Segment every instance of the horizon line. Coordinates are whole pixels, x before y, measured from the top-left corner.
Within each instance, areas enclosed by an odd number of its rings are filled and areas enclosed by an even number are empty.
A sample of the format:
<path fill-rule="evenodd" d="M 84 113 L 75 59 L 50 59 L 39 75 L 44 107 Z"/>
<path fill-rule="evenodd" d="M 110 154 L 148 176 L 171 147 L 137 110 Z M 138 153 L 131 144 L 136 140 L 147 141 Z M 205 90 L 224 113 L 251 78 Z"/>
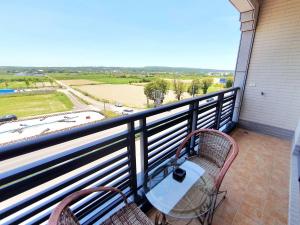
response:
<path fill-rule="evenodd" d="M 38 68 L 42 67 L 49 68 L 79 68 L 77 67 L 87 68 L 91 67 L 96 68 L 133 68 L 139 68 L 156 67 L 173 68 L 180 68 L 193 69 L 210 70 L 230 71 L 234 71 L 236 69 L 225 69 L 207 68 L 196 67 L 180 66 L 31 66 L 13 65 L 6 66 L 1 65 L 0 68 L 3 67 L 22 67 L 27 68 L 34 67 Z"/>

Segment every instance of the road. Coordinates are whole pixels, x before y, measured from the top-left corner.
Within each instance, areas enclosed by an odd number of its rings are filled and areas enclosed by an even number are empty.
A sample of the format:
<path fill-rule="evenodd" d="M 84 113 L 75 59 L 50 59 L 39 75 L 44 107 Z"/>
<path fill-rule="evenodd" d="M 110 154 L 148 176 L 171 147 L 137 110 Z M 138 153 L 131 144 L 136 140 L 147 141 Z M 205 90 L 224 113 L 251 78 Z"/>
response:
<path fill-rule="evenodd" d="M 69 91 L 65 89 L 59 89 L 57 90 L 63 93 L 70 99 L 73 104 L 73 110 L 91 110 L 91 107 L 90 106 L 85 104 L 81 101 L 74 95 Z"/>
<path fill-rule="evenodd" d="M 101 102 L 96 100 L 91 97 L 87 96 L 76 90 L 70 86 L 60 81 L 56 80 L 55 80 L 58 84 L 62 86 L 67 93 L 68 91 L 70 95 L 74 95 L 88 103 L 92 106 L 97 110 L 104 110 L 104 109 L 113 111 L 119 113 L 123 113 L 120 111 L 123 111 L 125 109 L 130 109 L 134 111 L 132 112 L 137 112 L 142 110 L 133 108 L 125 107 L 116 107 L 115 105 L 108 103 Z"/>

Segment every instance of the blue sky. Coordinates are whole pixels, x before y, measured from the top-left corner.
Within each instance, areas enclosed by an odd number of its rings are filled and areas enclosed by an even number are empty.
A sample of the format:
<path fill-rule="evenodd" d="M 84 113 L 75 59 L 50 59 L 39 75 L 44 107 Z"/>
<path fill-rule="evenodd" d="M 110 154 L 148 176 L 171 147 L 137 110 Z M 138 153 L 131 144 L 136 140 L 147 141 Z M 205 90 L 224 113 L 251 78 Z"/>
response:
<path fill-rule="evenodd" d="M 166 66 L 229 69 L 234 69 L 240 36 L 238 20 L 240 16 L 228 0 L 79 0 L 5 0 L 0 2 L 0 66 Z"/>

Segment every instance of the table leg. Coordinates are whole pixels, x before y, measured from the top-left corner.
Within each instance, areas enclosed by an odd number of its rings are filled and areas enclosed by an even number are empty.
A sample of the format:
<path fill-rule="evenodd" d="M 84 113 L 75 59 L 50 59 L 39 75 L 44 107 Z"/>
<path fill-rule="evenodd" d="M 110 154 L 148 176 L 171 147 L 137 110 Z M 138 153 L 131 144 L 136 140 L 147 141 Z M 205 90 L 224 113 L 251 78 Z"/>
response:
<path fill-rule="evenodd" d="M 167 221 L 166 216 L 164 213 L 157 213 L 155 219 L 155 225 L 169 225 Z"/>

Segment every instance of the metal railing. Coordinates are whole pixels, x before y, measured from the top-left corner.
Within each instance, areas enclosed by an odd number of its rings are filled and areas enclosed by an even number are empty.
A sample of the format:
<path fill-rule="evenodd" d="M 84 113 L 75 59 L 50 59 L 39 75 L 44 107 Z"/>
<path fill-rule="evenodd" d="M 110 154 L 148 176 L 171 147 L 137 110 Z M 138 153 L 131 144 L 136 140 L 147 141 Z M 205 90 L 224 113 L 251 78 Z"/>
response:
<path fill-rule="evenodd" d="M 89 141 L 79 145 L 64 149 L 15 168 L 5 170 L 0 176 L 0 193 L 1 199 L 0 218 L 1 224 L 39 224 L 47 220 L 55 204 L 74 191 L 93 186 L 109 185 L 121 188 L 132 201 L 141 202 L 143 198 L 141 190 L 145 171 L 151 172 L 151 170 L 173 157 L 178 146 L 188 133 L 198 128 L 212 128 L 226 131 L 232 127 L 232 119 L 236 96 L 238 88 L 233 88 L 223 91 L 185 100 L 126 116 L 103 121 L 76 128 L 38 137 L 30 140 L 14 143 L 0 148 L 0 158 L 3 163 L 38 153 L 46 149 L 57 148 L 58 144 L 70 143 L 93 134 L 93 141 Z M 118 206 L 122 201 L 112 194 L 102 193 L 97 193 L 82 199 L 73 205 L 72 209 L 83 224 L 92 224 L 99 220 Z M 196 140 L 192 139 L 183 154 L 192 154 Z M 111 134 L 107 135 L 110 130 Z"/>

